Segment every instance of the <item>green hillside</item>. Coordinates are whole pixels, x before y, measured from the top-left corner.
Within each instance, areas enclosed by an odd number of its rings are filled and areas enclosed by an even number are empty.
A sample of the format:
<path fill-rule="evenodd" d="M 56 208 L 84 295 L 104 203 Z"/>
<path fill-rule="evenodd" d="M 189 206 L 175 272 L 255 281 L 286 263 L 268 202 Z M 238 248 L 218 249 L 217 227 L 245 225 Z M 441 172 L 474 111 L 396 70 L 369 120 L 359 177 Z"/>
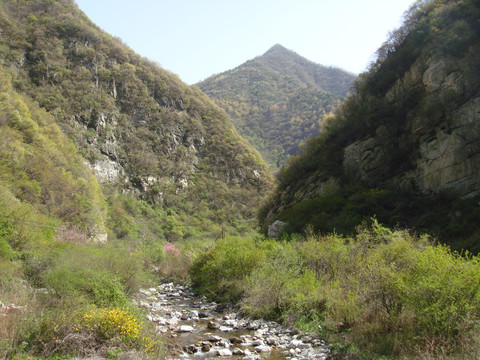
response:
<path fill-rule="evenodd" d="M 305 140 L 317 135 L 321 127 L 323 117 L 335 109 L 347 93 L 354 76 L 340 69 L 325 67 L 314 63 L 279 45 L 275 45 L 263 55 L 247 62 L 232 70 L 210 77 L 197 85 L 229 114 L 237 130 L 258 150 L 273 169 L 281 167 L 291 155 L 298 155 L 298 145 Z"/>
<path fill-rule="evenodd" d="M 108 190 L 108 202 L 112 211 L 109 216 L 109 227 L 117 237 L 132 237 L 149 236 L 176 239 L 227 226 L 239 226 L 239 220 L 251 218 L 260 194 L 264 193 L 270 182 L 269 174 L 261 158 L 233 129 L 226 114 L 196 88 L 187 86 L 174 75 L 136 54 L 119 40 L 101 31 L 70 1 L 3 1 L 0 10 L 0 56 L 3 67 L 12 79 L 13 88 L 44 108 L 73 142 Z M 130 196 L 134 202 L 145 201 L 144 205 L 127 206 Z M 150 215 L 142 214 L 145 205 Z M 120 208 L 129 208 L 124 213 Z"/>
<path fill-rule="evenodd" d="M 479 119 L 480 47 L 479 4 L 475 1 L 418 1 L 407 14 L 405 22 L 377 52 L 378 57 L 367 72 L 360 75 L 353 87 L 354 91 L 334 114 L 326 120 L 321 135 L 305 144 L 300 156 L 293 158 L 279 174 L 279 185 L 273 198 L 262 210 L 261 220 L 266 228 L 276 218 L 288 223 L 286 231 L 301 232 L 308 226 L 323 232 L 351 233 L 357 225 L 375 215 L 383 224 L 406 226 L 436 234 L 457 249 L 465 248 L 480 252 L 480 211 L 478 204 L 480 185 Z"/>
<path fill-rule="evenodd" d="M 236 133 L 226 113 L 197 88 L 187 86 L 174 75 L 136 54 L 119 40 L 107 34 L 89 20 L 71 0 L 5 0 L 0 5 L 0 359 L 64 358 L 98 356 L 111 358 L 125 352 L 134 359 L 163 357 L 163 341 L 133 299 L 141 286 L 152 287 L 161 276 L 182 275 L 177 257 L 169 258 L 165 246 L 170 241 L 217 238 L 221 235 L 251 231 L 256 209 L 270 187 L 272 180 L 266 165 L 256 151 Z"/>

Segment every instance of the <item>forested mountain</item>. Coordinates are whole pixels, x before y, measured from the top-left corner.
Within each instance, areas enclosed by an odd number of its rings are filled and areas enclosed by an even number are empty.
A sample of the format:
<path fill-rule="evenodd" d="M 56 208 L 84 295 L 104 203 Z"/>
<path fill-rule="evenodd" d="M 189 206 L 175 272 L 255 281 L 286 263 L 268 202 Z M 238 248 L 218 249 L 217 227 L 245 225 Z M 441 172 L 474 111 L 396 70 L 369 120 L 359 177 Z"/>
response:
<path fill-rule="evenodd" d="M 232 70 L 210 77 L 197 85 L 229 114 L 237 130 L 261 153 L 264 158 L 274 169 L 282 166 L 290 156 L 298 153 L 298 146 L 302 141 L 318 134 L 323 117 L 335 109 L 347 93 L 354 76 L 340 69 L 322 66 L 314 63 L 279 45 L 275 45 L 263 55 L 247 62 Z"/>
<path fill-rule="evenodd" d="M 302 231 L 308 223 L 317 231 L 347 233 L 364 220 L 374 215 L 382 222 L 391 226 L 402 225 L 430 231 L 457 248 L 468 248 L 480 252 L 480 210 L 478 201 L 480 193 L 480 31 L 480 3 L 472 0 L 417 1 L 406 15 L 404 23 L 378 51 L 378 58 L 354 84 L 352 93 L 334 115 L 327 119 L 320 136 L 310 141 L 279 175 L 279 184 L 275 195 L 262 211 L 261 220 L 267 227 L 275 218 L 287 222 L 286 231 Z"/>
<path fill-rule="evenodd" d="M 100 228 L 89 223 L 105 226 L 111 234 L 121 238 L 142 237 L 178 239 L 207 231 L 218 231 L 222 226 L 233 225 L 238 227 L 243 219 L 251 218 L 257 202 L 270 184 L 270 176 L 262 159 L 236 132 L 225 113 L 197 88 L 187 86 L 174 75 L 136 54 L 119 40 L 100 30 L 69 0 L 20 1 L 6 0 L 0 3 L 0 55 L 3 82 L 12 84 L 3 89 L 2 108 L 2 134 L 1 153 L 10 155 L 1 158 L 4 170 L 0 176 L 1 185 L 12 190 L 19 201 L 37 203 L 39 210 L 60 220 L 80 226 L 91 236 Z M 101 212 L 88 197 L 96 183 L 85 168 L 84 161 L 94 170 L 105 192 L 108 211 L 100 218 L 85 221 L 83 213 L 91 214 Z M 54 209 L 56 199 L 69 202 L 64 210 Z M 59 129 L 74 143 L 68 142 Z M 28 128 L 29 135 L 22 134 Z"/>

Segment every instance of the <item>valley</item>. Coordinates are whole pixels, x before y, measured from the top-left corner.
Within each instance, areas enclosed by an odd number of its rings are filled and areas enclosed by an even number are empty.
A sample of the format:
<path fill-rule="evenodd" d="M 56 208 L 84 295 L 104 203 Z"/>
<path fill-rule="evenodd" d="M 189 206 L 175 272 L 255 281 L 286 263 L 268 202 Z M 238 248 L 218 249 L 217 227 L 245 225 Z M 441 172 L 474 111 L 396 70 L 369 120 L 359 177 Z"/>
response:
<path fill-rule="evenodd" d="M 238 66 L 189 86 L 174 74 L 142 56 L 92 22 L 72 0 L 3 0 L 0 4 L 0 359 L 195 359 L 212 358 L 261 359 L 478 359 L 480 354 L 480 5 L 474 0 L 418 0 L 405 12 L 402 25 L 390 33 L 366 71 L 356 75 L 333 66 L 321 66 L 278 44 Z"/>

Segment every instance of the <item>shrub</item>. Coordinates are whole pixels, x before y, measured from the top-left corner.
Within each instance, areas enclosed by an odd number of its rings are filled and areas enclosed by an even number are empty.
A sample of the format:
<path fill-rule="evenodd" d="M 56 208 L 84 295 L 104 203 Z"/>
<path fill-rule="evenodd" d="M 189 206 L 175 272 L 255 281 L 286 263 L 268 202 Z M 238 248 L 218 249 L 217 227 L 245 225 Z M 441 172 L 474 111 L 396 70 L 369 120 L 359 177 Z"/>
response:
<path fill-rule="evenodd" d="M 86 302 L 95 304 L 99 306 L 120 305 L 127 305 L 128 299 L 124 291 L 124 287 L 116 277 L 109 273 L 92 269 L 82 268 L 70 268 L 64 265 L 53 268 L 45 277 L 45 284 L 54 290 L 56 295 L 60 297 L 73 296 L 83 298 Z"/>
<path fill-rule="evenodd" d="M 231 237 L 217 241 L 213 247 L 198 256 L 193 262 L 189 272 L 191 277 L 193 286 L 199 291 L 212 298 L 221 299 L 225 301 L 236 301 L 240 299 L 244 290 L 244 280 L 257 265 L 265 255 L 265 249 L 272 245 L 273 241 L 261 242 L 256 242 L 253 237 L 248 237 L 244 239 L 236 237 Z"/>
<path fill-rule="evenodd" d="M 112 348 L 120 351 L 135 350 L 142 351 L 146 357 L 151 356 L 158 358 L 163 351 L 162 344 L 156 339 L 152 329 L 140 322 L 137 315 L 133 311 L 126 308 L 78 308 L 68 311 L 65 303 L 62 307 L 45 312 L 42 317 L 29 322 L 22 342 L 27 345 L 25 349 L 33 354 L 45 356 L 74 354 L 83 356 L 95 354 L 106 355 Z"/>
<path fill-rule="evenodd" d="M 291 243 L 278 243 L 267 253 L 265 257 L 257 266 L 246 279 L 246 289 L 244 298 L 242 302 L 242 308 L 248 313 L 256 317 L 277 318 L 283 313 L 287 313 L 290 303 L 290 297 L 296 295 L 294 291 L 289 291 L 294 281 L 301 276 L 303 266 L 302 261 L 297 252 L 295 244 Z"/>
<path fill-rule="evenodd" d="M 3 259 L 10 260 L 14 257 L 15 253 L 6 240 L 0 237 L 0 259 Z"/>
<path fill-rule="evenodd" d="M 374 217 L 369 224 L 360 226 L 353 237 L 341 237 L 337 235 L 319 236 L 310 233 L 305 240 L 298 239 L 287 241 L 255 241 L 251 238 L 243 240 L 231 238 L 220 241 L 196 259 L 190 272 L 196 289 L 221 299 L 239 301 L 243 311 L 253 316 L 279 319 L 304 329 L 320 331 L 332 342 L 342 344 L 341 350 L 365 359 L 379 356 L 441 358 L 462 354 L 466 358 L 476 358 L 480 331 L 478 320 L 480 316 L 480 257 L 465 252 L 462 256 L 441 245 L 435 245 L 428 236 L 414 236 L 404 230 L 393 230 L 383 227 Z"/>

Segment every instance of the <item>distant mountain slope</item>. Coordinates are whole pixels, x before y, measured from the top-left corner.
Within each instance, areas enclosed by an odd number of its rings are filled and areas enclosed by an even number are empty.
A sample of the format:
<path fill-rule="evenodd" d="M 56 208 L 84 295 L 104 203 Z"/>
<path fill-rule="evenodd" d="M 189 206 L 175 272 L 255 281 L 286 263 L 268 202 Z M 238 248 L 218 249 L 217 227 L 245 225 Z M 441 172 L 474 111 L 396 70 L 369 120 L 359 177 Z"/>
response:
<path fill-rule="evenodd" d="M 344 233 L 351 231 L 361 222 L 374 215 L 381 221 L 392 226 L 401 225 L 433 232 L 457 248 L 467 248 L 480 251 L 480 25 L 480 2 L 472 0 L 417 1 L 406 15 L 405 22 L 378 51 L 378 58 L 369 71 L 360 75 L 354 86 L 354 91 L 332 117 L 326 120 L 326 125 L 320 136 L 312 140 L 304 147 L 301 156 L 291 159 L 287 168 L 280 172 L 278 188 L 270 203 L 263 208 L 261 219 L 265 227 L 277 218 L 289 223 L 287 231 L 300 231 L 310 224 L 316 231 Z"/>
<path fill-rule="evenodd" d="M 259 154 L 240 137 L 232 126 L 227 115 L 197 88 L 187 86 L 174 75 L 136 54 L 119 40 L 105 33 L 92 23 L 71 0 L 42 1 L 30 0 L 21 1 L 5 0 L 0 3 L 0 60 L 3 67 L 12 79 L 14 90 L 32 99 L 51 114 L 95 171 L 109 195 L 110 226 L 118 236 L 144 236 L 151 233 L 158 237 L 176 238 L 191 235 L 198 231 L 211 231 L 227 225 L 238 225 L 239 221 L 251 217 L 259 200 L 269 186 L 271 180 L 267 169 Z M 145 201 L 145 206 L 134 201 Z"/>
<path fill-rule="evenodd" d="M 336 107 L 347 93 L 354 76 L 342 70 L 318 65 L 279 45 L 275 45 L 263 55 L 247 62 L 232 70 L 210 77 L 197 85 L 220 106 L 226 110 L 240 134 L 250 141 L 273 168 L 282 166 L 290 155 L 298 154 L 298 146 L 302 141 L 318 134 L 322 118 Z"/>

